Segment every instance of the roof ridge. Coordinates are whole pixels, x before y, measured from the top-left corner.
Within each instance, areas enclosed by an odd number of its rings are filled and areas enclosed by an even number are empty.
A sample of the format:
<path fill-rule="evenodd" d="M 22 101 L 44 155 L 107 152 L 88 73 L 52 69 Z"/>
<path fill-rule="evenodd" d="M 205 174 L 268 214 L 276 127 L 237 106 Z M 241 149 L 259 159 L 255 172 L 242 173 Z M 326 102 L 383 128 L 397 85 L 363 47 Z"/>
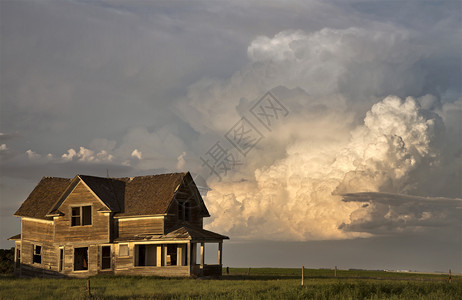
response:
<path fill-rule="evenodd" d="M 126 179 L 143 178 L 150 178 L 160 176 L 177 175 L 181 174 L 185 176 L 188 172 L 172 172 L 170 173 L 153 174 L 147 175 L 134 176 L 122 177 L 116 177 L 113 179 Z"/>

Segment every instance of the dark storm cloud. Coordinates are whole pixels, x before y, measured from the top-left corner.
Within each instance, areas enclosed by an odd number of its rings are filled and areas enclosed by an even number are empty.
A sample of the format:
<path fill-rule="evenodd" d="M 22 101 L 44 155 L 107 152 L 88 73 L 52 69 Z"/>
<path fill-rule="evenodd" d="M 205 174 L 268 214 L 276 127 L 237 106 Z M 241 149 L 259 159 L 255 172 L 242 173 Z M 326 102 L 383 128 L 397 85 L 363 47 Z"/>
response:
<path fill-rule="evenodd" d="M 357 218 L 349 224 L 343 224 L 340 226 L 342 230 L 359 232 L 365 232 L 377 235 L 385 235 L 408 234 L 412 232 L 419 233 L 423 232 L 428 233 L 432 229 L 438 229 L 455 234 L 461 234 L 460 220 L 462 219 L 462 199 L 409 196 L 410 195 L 382 193 L 372 193 L 351 193 L 343 195 L 343 201 L 348 202 L 359 202 L 365 204 L 352 214 L 365 216 Z"/>

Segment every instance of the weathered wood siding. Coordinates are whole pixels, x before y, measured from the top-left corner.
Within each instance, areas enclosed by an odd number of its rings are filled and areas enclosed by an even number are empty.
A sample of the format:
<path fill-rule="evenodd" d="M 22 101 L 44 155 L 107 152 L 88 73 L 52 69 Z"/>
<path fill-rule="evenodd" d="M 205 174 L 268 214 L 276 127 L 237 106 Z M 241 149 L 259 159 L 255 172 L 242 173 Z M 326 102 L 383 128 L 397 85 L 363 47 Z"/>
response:
<path fill-rule="evenodd" d="M 98 245 L 79 244 L 74 246 L 64 246 L 64 254 L 63 269 L 62 274 L 67 276 L 78 277 L 85 277 L 95 275 L 99 272 L 101 262 L 99 250 L 100 246 Z M 74 271 L 74 248 L 80 248 L 82 247 L 88 247 L 88 270 Z M 57 260 L 59 257 L 59 249 L 57 252 Z"/>
<path fill-rule="evenodd" d="M 30 242 L 51 243 L 53 242 L 53 223 L 49 222 L 35 221 L 31 219 L 24 219 L 24 217 L 21 221 L 22 230 L 21 235 L 22 233 L 22 239 Z"/>
<path fill-rule="evenodd" d="M 135 250 L 133 242 L 128 244 L 129 248 L 129 255 L 127 256 L 119 256 L 119 244 L 115 244 L 113 248 L 114 253 L 113 260 L 114 263 L 113 268 L 114 270 L 125 271 L 132 269 L 134 266 L 134 254 Z"/>
<path fill-rule="evenodd" d="M 180 222 L 185 222 L 179 218 L 178 213 L 178 201 L 183 201 L 189 197 L 187 196 L 178 197 L 178 200 L 176 201 L 172 201 L 166 217 L 165 218 L 165 227 L 164 225 L 166 231 L 174 226 Z M 190 213 L 191 211 L 190 221 L 187 222 L 199 228 L 203 228 L 203 219 L 200 215 L 201 210 L 196 200 L 191 200 L 194 198 L 189 198 L 191 204 Z"/>
<path fill-rule="evenodd" d="M 118 219 L 118 237 L 132 237 L 136 235 L 143 234 L 164 234 L 164 218 L 134 218 L 132 219 L 128 218 L 126 219 Z"/>
<path fill-rule="evenodd" d="M 93 242 L 109 242 L 110 237 L 109 230 L 110 230 L 109 223 L 110 215 L 97 212 L 104 207 L 104 206 L 82 182 L 80 182 L 64 201 L 61 205 L 59 209 L 65 215 L 55 219 L 55 235 L 54 242 L 60 244 L 68 244 L 72 242 L 78 242 L 85 241 L 90 243 Z M 71 206 L 83 206 L 86 205 L 92 205 L 92 225 L 82 226 L 71 226 Z"/>
<path fill-rule="evenodd" d="M 58 270 L 58 262 L 59 254 L 54 246 L 50 243 L 41 243 L 25 241 L 23 240 L 21 244 L 21 269 L 21 275 L 26 276 L 31 276 L 38 271 L 37 276 L 41 274 L 43 270 L 56 271 Z M 41 246 L 41 263 L 33 263 L 34 245 Z"/>

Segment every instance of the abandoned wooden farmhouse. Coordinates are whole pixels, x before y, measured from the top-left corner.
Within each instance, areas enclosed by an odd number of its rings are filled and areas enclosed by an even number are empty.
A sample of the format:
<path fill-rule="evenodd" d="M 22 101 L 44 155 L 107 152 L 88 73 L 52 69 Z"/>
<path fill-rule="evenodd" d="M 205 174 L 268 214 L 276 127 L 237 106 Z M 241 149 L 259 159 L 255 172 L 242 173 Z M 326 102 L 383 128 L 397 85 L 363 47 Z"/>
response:
<path fill-rule="evenodd" d="M 228 237 L 203 229 L 203 218 L 210 216 L 202 198 L 189 172 L 125 178 L 106 178 L 78 175 L 73 178 L 44 177 L 14 215 L 21 218 L 21 234 L 9 238 L 15 242 L 15 274 L 22 276 L 65 276 L 84 277 L 101 273 L 170 276 L 222 276 L 222 241 Z M 205 246 L 214 243 L 218 264 L 205 264 Z"/>

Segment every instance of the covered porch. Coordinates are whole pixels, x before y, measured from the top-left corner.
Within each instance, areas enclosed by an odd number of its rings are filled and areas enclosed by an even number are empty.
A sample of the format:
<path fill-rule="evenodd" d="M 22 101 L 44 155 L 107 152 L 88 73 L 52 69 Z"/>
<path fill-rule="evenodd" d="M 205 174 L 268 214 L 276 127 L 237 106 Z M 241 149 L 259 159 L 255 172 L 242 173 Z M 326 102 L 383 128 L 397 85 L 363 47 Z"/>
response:
<path fill-rule="evenodd" d="M 131 238 L 130 240 L 133 244 L 133 273 L 143 275 L 174 276 L 221 276 L 222 272 L 223 240 L 230 238 L 206 230 L 183 225 L 171 231 L 164 235 L 142 235 Z M 206 262 L 206 248 L 208 252 L 213 244 L 216 246 L 216 261 L 209 263 Z M 120 244 L 126 242 L 127 240 L 116 240 Z"/>

